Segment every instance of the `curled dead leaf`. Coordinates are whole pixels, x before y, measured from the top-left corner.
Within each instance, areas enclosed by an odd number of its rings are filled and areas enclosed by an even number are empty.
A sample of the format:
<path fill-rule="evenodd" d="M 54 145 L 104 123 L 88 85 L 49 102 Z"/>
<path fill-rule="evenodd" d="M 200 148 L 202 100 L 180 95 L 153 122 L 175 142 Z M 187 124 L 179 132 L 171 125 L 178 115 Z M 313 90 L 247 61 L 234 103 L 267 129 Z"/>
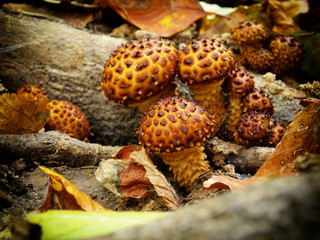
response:
<path fill-rule="evenodd" d="M 122 197 L 130 197 L 139 198 L 144 197 L 150 194 L 150 189 L 154 189 L 158 195 L 164 199 L 165 205 L 171 209 L 177 209 L 179 206 L 179 200 L 174 190 L 167 181 L 165 177 L 156 167 L 148 156 L 146 151 L 143 147 L 135 145 L 131 145 L 123 148 L 119 151 L 113 159 L 110 159 L 101 161 L 95 173 L 97 181 L 99 182 L 115 194 Z"/>
<path fill-rule="evenodd" d="M 49 186 L 47 195 L 45 200 L 42 205 L 39 209 L 41 211 L 46 211 L 50 209 L 78 210 L 89 211 L 113 211 L 103 207 L 99 203 L 94 201 L 90 198 L 84 193 L 82 192 L 74 185 L 62 176 L 56 173 L 45 167 L 39 166 L 39 168 L 45 172 L 50 177 L 49 182 Z"/>
<path fill-rule="evenodd" d="M 273 31 L 287 34 L 298 31 L 300 30 L 299 26 L 295 24 L 294 20 L 293 19 L 286 10 L 285 6 L 284 6 L 283 2 L 275 0 L 266 0 L 265 3 L 266 8 L 272 19 L 273 23 Z"/>

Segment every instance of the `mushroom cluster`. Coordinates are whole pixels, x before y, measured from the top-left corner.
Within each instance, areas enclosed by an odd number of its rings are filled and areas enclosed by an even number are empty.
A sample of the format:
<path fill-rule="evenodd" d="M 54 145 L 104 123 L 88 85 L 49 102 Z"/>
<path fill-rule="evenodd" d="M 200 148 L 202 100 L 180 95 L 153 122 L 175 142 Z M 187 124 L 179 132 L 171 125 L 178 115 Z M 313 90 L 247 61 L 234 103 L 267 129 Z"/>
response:
<path fill-rule="evenodd" d="M 178 50 L 172 44 L 165 40 L 146 39 L 140 40 L 131 40 L 120 46 L 112 52 L 105 65 L 102 76 L 102 87 L 108 99 L 116 103 L 128 105 L 138 108 L 142 113 L 148 109 L 149 105 L 163 96 L 172 94 L 174 88 L 172 84 L 175 77 L 178 59 Z"/>
<path fill-rule="evenodd" d="M 274 146 L 282 139 L 282 134 L 274 134 L 273 131 L 279 132 L 275 129 L 271 129 L 276 125 L 276 121 L 272 117 L 274 109 L 271 97 L 264 90 L 255 88 L 254 76 L 244 68 L 235 67 L 230 73 L 222 85 L 224 93 L 229 97 L 228 105 L 228 113 L 222 128 L 220 129 L 219 136 L 224 139 L 239 144 L 247 146 L 260 145 L 265 145 Z M 272 134 L 277 136 L 277 137 L 268 136 Z M 285 126 L 283 122 L 280 126 Z M 283 132 L 281 129 L 281 133 L 284 133 L 285 127 Z M 269 137 L 273 140 L 267 140 Z"/>
<path fill-rule="evenodd" d="M 181 97 L 173 96 L 160 100 L 151 106 L 144 116 L 138 130 L 140 144 L 142 144 L 151 152 L 158 154 L 162 159 L 165 164 L 169 165 L 170 169 L 173 173 L 178 182 L 189 191 L 194 181 L 200 176 L 210 170 L 209 162 L 205 160 L 207 155 L 202 151 L 204 150 L 203 143 L 211 134 L 215 129 L 215 123 L 210 114 L 194 102 Z"/>
<path fill-rule="evenodd" d="M 254 76 L 244 68 L 240 68 L 236 67 L 231 71 L 229 75 L 225 80 L 222 86 L 223 92 L 227 94 L 229 98 L 228 105 L 227 104 L 228 113 L 226 118 L 224 122 L 224 128 L 227 128 L 224 134 L 226 139 L 231 140 L 237 137 L 237 129 L 236 131 L 237 124 L 243 112 L 242 104 L 242 99 L 249 93 L 253 91 L 255 85 L 254 82 Z"/>
<path fill-rule="evenodd" d="M 302 62 L 304 53 L 302 44 L 300 44 L 294 36 L 284 36 L 282 35 L 272 36 L 268 33 L 268 29 L 261 24 L 251 20 L 247 20 L 242 22 L 236 27 L 231 30 L 231 38 L 233 42 L 239 46 L 240 54 L 245 57 L 246 62 L 241 61 L 239 64 L 244 64 L 250 66 L 251 69 L 258 72 L 263 73 L 270 71 L 277 74 L 282 74 L 295 68 L 300 66 L 301 62 Z"/>

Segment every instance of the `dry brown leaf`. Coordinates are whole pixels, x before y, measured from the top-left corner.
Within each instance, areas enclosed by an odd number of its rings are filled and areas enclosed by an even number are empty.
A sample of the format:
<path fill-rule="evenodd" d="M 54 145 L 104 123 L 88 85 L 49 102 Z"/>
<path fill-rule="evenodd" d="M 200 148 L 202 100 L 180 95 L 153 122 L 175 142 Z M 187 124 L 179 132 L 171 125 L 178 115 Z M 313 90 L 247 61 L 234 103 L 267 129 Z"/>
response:
<path fill-rule="evenodd" d="M 273 22 L 273 26 L 272 30 L 278 32 L 287 34 L 298 31 L 300 30 L 299 26 L 295 24 L 293 19 L 289 15 L 286 11 L 286 10 L 282 2 L 275 0 L 266 0 L 265 3 L 266 8 L 271 17 Z"/>
<path fill-rule="evenodd" d="M 39 209 L 41 211 L 46 211 L 50 209 L 76 210 L 91 211 L 113 211 L 108 209 L 107 209 L 102 206 L 98 203 L 94 201 L 90 198 L 84 193 L 77 189 L 75 185 L 74 185 L 62 176 L 56 173 L 45 167 L 39 166 L 39 168 L 45 172 L 50 177 L 49 184 L 48 192 L 45 200 L 42 205 Z"/>
<path fill-rule="evenodd" d="M 49 99 L 44 96 L 33 97 L 27 93 L 14 94 L 6 93 L 0 96 L 0 133 L 3 134 L 31 133 L 35 133 L 40 131 L 44 126 L 49 115 L 49 110 L 47 106 Z"/>
<path fill-rule="evenodd" d="M 203 183 L 203 187 L 206 189 L 213 188 L 218 188 L 234 190 L 241 190 L 251 185 L 252 184 L 263 180 L 272 177 L 296 175 L 297 171 L 294 167 L 294 160 L 299 156 L 307 152 L 310 153 L 320 153 L 320 141 L 315 138 L 314 133 L 315 128 L 320 121 L 320 102 L 311 103 L 296 115 L 294 121 L 289 125 L 285 134 L 273 153 L 259 169 L 253 177 L 244 180 L 236 179 L 226 176 L 214 176 Z"/>
<path fill-rule="evenodd" d="M 178 198 L 175 192 L 162 173 L 158 171 L 142 146 L 130 145 L 121 149 L 114 158 L 102 161 L 95 173 L 96 179 L 103 185 L 118 196 L 139 198 L 144 197 L 150 194 L 150 189 L 154 189 L 157 193 L 157 194 L 163 198 L 166 205 L 171 209 L 177 209 L 179 206 Z"/>
<path fill-rule="evenodd" d="M 169 37 L 187 28 L 191 24 L 207 14 L 205 13 L 197 1 L 191 0 L 136 0 L 132 1 L 112 0 L 100 0 L 98 1 L 101 5 L 110 7 L 115 11 L 123 18 L 140 29 L 152 32 L 162 37 Z"/>
<path fill-rule="evenodd" d="M 286 13 L 289 17 L 293 18 L 299 15 L 299 14 L 303 14 L 308 12 L 309 10 L 309 5 L 308 0 L 291 0 L 287 1 L 283 1 L 282 4 L 284 7 Z"/>

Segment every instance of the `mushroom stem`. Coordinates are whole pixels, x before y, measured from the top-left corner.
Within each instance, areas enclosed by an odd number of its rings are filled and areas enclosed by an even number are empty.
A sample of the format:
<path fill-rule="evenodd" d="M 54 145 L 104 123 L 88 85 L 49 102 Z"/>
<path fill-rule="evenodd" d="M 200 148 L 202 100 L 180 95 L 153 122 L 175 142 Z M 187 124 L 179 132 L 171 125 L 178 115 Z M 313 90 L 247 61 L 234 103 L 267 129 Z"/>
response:
<path fill-rule="evenodd" d="M 192 86 L 191 84 L 190 89 L 194 95 L 194 99 L 199 103 L 197 104 L 204 106 L 207 112 L 208 112 L 214 116 L 214 120 L 216 128 L 215 127 L 215 131 L 212 134 L 213 137 L 218 130 L 219 130 L 220 126 L 224 120 L 227 113 L 226 107 L 225 106 L 225 102 L 223 98 L 221 84 L 222 86 L 223 81 L 218 81 L 220 82 L 206 84 L 204 85 Z"/>
<path fill-rule="evenodd" d="M 237 124 L 240 119 L 242 113 L 241 102 L 241 98 L 237 97 L 230 97 L 229 103 L 228 107 L 229 111 L 228 115 L 225 121 L 226 124 L 229 125 L 230 132 L 231 136 L 230 136 L 233 140 L 234 141 L 239 142 L 239 138 L 237 130 Z"/>
<path fill-rule="evenodd" d="M 160 156 L 165 164 L 169 165 L 169 170 L 173 172 L 174 176 L 180 184 L 180 185 L 185 187 L 187 191 L 190 191 L 195 180 L 197 180 L 200 176 L 209 171 L 210 171 L 210 167 L 209 162 L 205 160 L 207 156 L 203 151 L 205 147 L 201 146 L 194 146 L 194 147 L 170 153 L 161 153 Z"/>
<path fill-rule="evenodd" d="M 129 104 L 130 107 L 135 108 L 137 107 L 139 112 L 141 113 L 145 113 L 149 108 L 152 104 L 161 98 L 164 98 L 171 95 L 174 95 L 175 89 L 175 84 L 172 83 L 165 87 L 162 91 L 155 95 L 142 102 L 131 104 Z"/>

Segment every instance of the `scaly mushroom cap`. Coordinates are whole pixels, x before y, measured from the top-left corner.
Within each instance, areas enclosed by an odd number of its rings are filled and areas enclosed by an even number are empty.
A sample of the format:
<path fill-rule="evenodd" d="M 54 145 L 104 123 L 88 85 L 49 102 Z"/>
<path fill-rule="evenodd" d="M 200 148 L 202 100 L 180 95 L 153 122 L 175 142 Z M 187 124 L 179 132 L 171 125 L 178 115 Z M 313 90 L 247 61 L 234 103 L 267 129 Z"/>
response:
<path fill-rule="evenodd" d="M 255 90 L 244 97 L 243 102 L 242 100 L 244 112 L 250 112 L 252 111 L 263 112 L 270 116 L 273 114 L 274 107 L 271 99 L 269 95 L 264 91 L 260 89 L 255 89 Z"/>
<path fill-rule="evenodd" d="M 303 45 L 298 42 L 295 37 L 291 36 L 281 36 L 274 39 L 270 42 L 270 47 L 272 52 L 274 56 L 274 62 L 271 71 L 277 74 L 281 74 L 286 72 L 294 68 L 299 67 L 303 59 L 304 52 L 303 47 Z"/>
<path fill-rule="evenodd" d="M 253 142 L 260 141 L 266 137 L 268 133 L 269 124 L 269 120 L 267 116 L 262 113 L 252 112 L 249 114 L 244 114 L 240 119 L 237 125 L 238 133 L 239 136 L 246 142 Z"/>
<path fill-rule="evenodd" d="M 28 93 L 34 97 L 43 96 L 45 95 L 45 91 L 40 88 L 37 86 L 30 84 L 26 84 L 28 85 L 25 85 L 19 88 L 16 93 L 18 94 L 21 93 Z"/>
<path fill-rule="evenodd" d="M 108 99 L 116 103 L 127 104 L 131 104 L 141 102 L 158 93 L 173 81 L 175 76 L 178 59 L 178 50 L 171 44 L 164 40 L 144 39 L 142 40 L 131 40 L 125 44 L 117 48 L 110 56 L 105 66 L 102 77 L 102 83 L 103 89 Z"/>
<path fill-rule="evenodd" d="M 90 128 L 88 119 L 84 112 L 77 106 L 72 103 L 67 101 L 57 100 L 51 100 L 48 104 L 50 111 L 49 117 L 47 121 L 45 126 L 47 130 L 57 130 L 70 136 L 76 138 L 80 140 L 87 140 L 87 138 L 90 134 Z"/>
<path fill-rule="evenodd" d="M 271 66 L 272 68 L 274 58 L 273 53 L 266 49 L 262 48 L 250 48 L 249 46 L 249 49 L 243 52 L 245 53 L 244 55 L 251 69 L 260 73 L 264 73 L 271 69 Z"/>
<path fill-rule="evenodd" d="M 188 85 L 196 85 L 204 83 L 212 83 L 217 82 L 224 79 L 228 74 L 230 70 L 234 64 L 234 59 L 232 51 L 219 41 L 212 39 L 199 39 L 197 40 L 192 40 L 192 42 L 185 47 L 183 49 L 180 53 L 180 57 L 178 65 L 178 71 L 182 81 Z"/>
<path fill-rule="evenodd" d="M 240 98 L 253 91 L 254 87 L 254 76 L 244 68 L 234 68 L 230 73 L 228 77 L 224 80 L 224 82 L 222 86 L 224 92 L 229 96 L 238 97 Z"/>
<path fill-rule="evenodd" d="M 281 124 L 276 124 L 271 128 L 269 130 L 267 144 L 272 147 L 274 147 L 280 142 L 282 138 L 285 133 L 286 129 L 286 124 L 284 123 L 279 123 Z"/>
<path fill-rule="evenodd" d="M 179 150 L 195 146 L 200 146 L 210 135 L 214 127 L 214 123 L 210 114 L 201 107 L 197 105 L 193 102 L 181 97 L 169 97 L 160 100 L 150 107 L 148 112 L 145 115 L 138 129 L 140 143 L 146 146 L 149 151 L 158 152 L 175 152 Z"/>
<path fill-rule="evenodd" d="M 245 44 L 249 44 L 263 41 L 269 37 L 269 35 L 266 28 L 261 23 L 257 23 L 251 20 L 246 20 L 242 22 L 236 27 L 231 30 L 231 38 L 233 42 L 240 45 Z"/>

